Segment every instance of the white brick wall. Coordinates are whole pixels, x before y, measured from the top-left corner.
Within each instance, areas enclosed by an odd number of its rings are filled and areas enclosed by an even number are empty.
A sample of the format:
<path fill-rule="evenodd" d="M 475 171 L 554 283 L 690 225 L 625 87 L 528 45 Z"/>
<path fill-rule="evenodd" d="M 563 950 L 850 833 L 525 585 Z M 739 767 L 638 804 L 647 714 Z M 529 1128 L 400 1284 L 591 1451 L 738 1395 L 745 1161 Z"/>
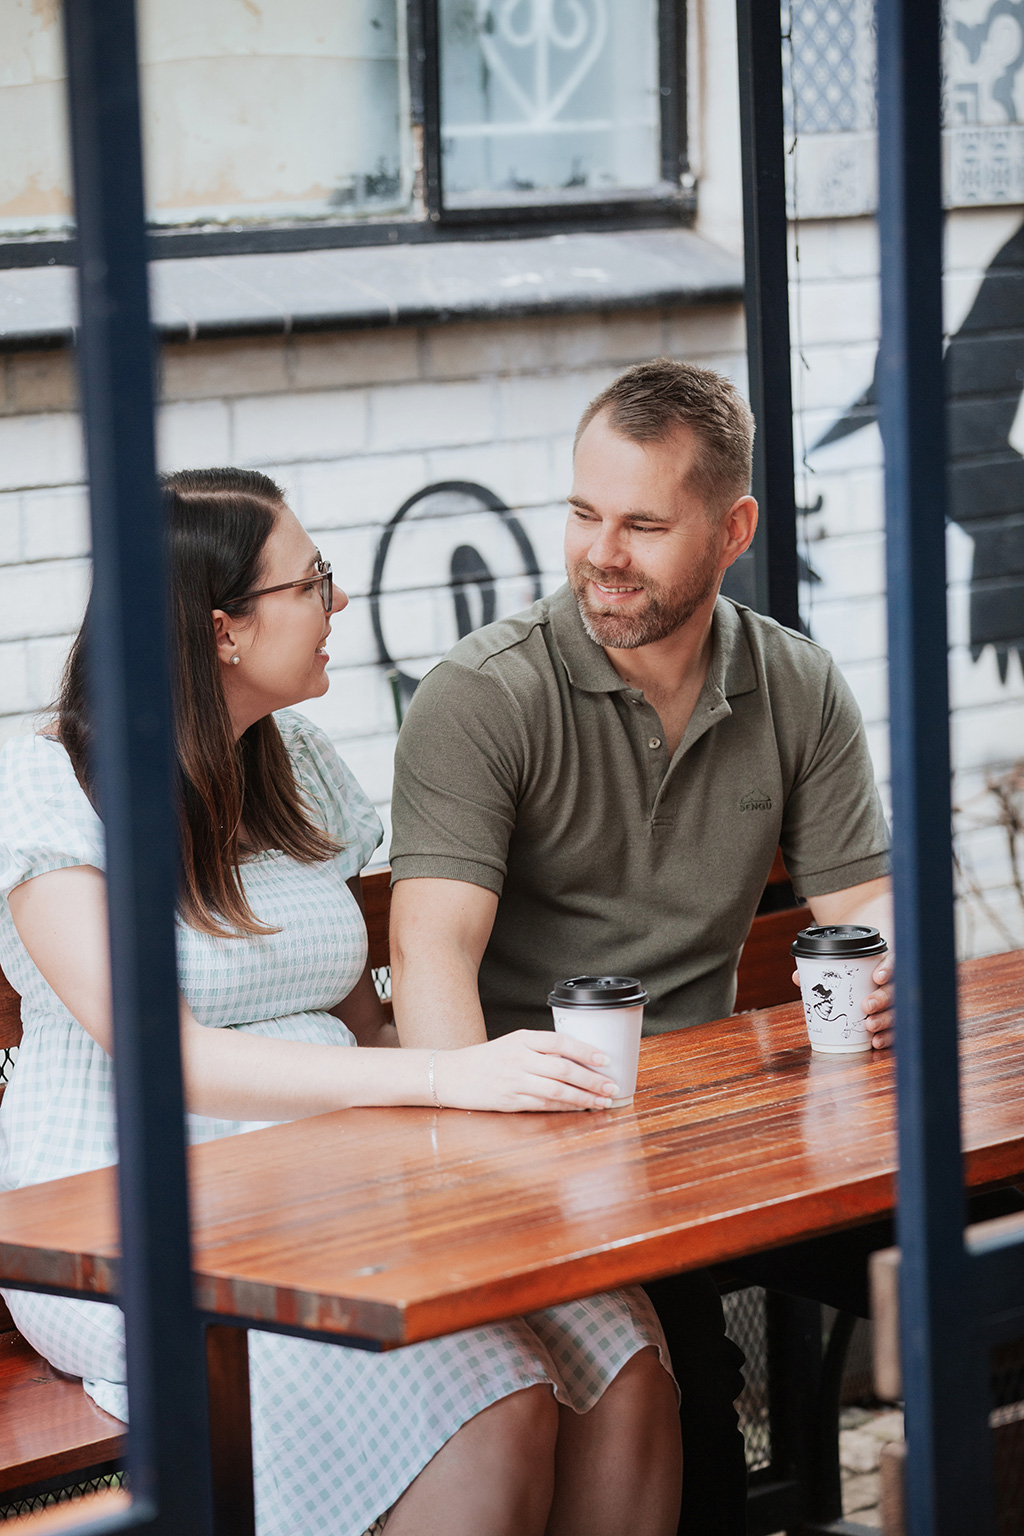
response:
<path fill-rule="evenodd" d="M 163 403 L 158 426 L 159 457 L 164 468 L 236 463 L 262 468 L 283 486 L 294 508 L 332 563 L 351 603 L 333 627 L 330 692 L 308 711 L 327 728 L 387 819 L 395 729 L 394 699 L 380 663 L 370 608 L 371 573 L 382 529 L 404 502 L 432 484 L 455 481 L 480 484 L 511 508 L 536 553 L 543 592 L 560 584 L 564 496 L 570 483 L 572 434 L 583 406 L 623 365 L 667 351 L 699 361 L 718 360 L 742 378 L 743 314 L 735 304 L 699 310 L 457 325 L 345 334 L 173 345 L 162 356 Z M 59 353 L 20 358 L 0 422 L 0 737 L 32 727 L 33 717 L 49 700 L 86 597 L 88 533 L 79 434 L 67 361 Z M 425 532 L 396 534 L 381 611 L 384 634 L 400 666 L 416 677 L 457 638 L 447 561 L 458 543 L 475 546 L 492 565 L 498 614 L 522 608 L 533 596 L 510 535 L 492 512 L 446 516 Z"/>
<path fill-rule="evenodd" d="M 0 490 L 80 482 L 83 474 L 83 459 L 80 427 L 77 417 L 66 413 L 48 414 L 20 415 L 0 419 Z"/>

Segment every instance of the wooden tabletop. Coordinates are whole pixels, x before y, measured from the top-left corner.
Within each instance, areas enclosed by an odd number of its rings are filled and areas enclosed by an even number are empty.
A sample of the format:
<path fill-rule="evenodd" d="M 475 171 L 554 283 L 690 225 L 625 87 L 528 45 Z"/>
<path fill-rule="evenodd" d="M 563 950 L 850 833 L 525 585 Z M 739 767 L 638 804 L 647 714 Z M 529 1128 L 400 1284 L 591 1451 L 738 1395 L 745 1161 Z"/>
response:
<path fill-rule="evenodd" d="M 895 1161 L 893 1060 L 890 1052 L 831 1058 L 810 1053 L 799 1007 L 784 1005 L 644 1041 L 635 1107 L 591 1114 L 505 1115 L 419 1109 L 353 1109 L 202 1145 L 191 1149 L 197 1300 L 203 1310 L 332 1337 L 347 1336 L 393 1346 L 515 1314 L 589 1292 L 731 1258 L 876 1217 L 893 1208 Z M 1024 953 L 973 961 L 962 968 L 962 1070 L 967 1181 L 976 1187 L 1024 1177 Z M 104 1170 L 0 1195 L 0 1276 L 84 1295 L 117 1295 L 117 1245 L 113 1171 Z"/>

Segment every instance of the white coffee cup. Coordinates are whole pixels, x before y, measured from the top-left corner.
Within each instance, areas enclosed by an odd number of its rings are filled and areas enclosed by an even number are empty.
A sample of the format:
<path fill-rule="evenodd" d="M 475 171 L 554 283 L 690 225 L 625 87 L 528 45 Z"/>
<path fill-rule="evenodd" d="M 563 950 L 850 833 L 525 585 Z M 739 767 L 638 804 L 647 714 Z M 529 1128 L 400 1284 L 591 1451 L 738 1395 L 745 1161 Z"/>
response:
<path fill-rule="evenodd" d="M 871 1050 L 871 1044 L 863 1002 L 876 988 L 872 975 L 888 946 L 876 928 L 859 925 L 813 926 L 799 932 L 790 949 L 796 960 L 811 1050 L 832 1054 L 847 1054 Z"/>
<path fill-rule="evenodd" d="M 603 1052 L 609 1059 L 609 1065 L 599 1070 L 618 1086 L 619 1096 L 608 1104 L 609 1109 L 631 1104 L 635 1091 L 644 1008 L 648 995 L 641 983 L 633 978 L 614 976 L 581 976 L 562 981 L 548 994 L 556 1032 L 570 1036 Z"/>

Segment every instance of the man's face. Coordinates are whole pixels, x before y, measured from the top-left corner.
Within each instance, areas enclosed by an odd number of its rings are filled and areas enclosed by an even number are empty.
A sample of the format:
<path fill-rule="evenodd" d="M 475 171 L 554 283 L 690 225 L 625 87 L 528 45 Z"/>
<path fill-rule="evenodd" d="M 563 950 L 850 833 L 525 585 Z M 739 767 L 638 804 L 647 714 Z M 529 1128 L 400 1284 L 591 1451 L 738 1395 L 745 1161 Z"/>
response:
<path fill-rule="evenodd" d="M 665 443 L 636 444 L 613 432 L 602 413 L 587 426 L 577 445 L 565 543 L 566 571 L 588 633 L 595 642 L 612 649 L 634 649 L 668 637 L 688 621 L 698 609 L 716 595 L 721 573 L 731 560 L 722 558 L 728 538 L 722 526 L 713 523 L 687 482 L 695 448 L 694 433 L 682 427 Z"/>

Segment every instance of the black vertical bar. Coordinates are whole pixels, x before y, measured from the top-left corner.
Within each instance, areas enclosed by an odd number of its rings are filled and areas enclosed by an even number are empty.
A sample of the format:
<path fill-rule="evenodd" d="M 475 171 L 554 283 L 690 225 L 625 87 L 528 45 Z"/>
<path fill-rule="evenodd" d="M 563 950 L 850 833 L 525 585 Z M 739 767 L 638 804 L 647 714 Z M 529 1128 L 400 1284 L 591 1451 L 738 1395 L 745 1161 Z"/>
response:
<path fill-rule="evenodd" d="M 687 74 L 687 27 L 685 0 L 659 0 L 658 17 L 661 177 L 678 192 L 689 169 L 688 159 L 686 90 Z"/>
<path fill-rule="evenodd" d="M 780 11 L 778 0 L 736 0 L 744 219 L 745 299 L 750 401 L 756 421 L 753 486 L 763 521 L 754 543 L 759 607 L 788 627 L 799 629 L 798 579 L 788 281 L 787 222 Z"/>
<path fill-rule="evenodd" d="M 853 1314 L 837 1310 L 831 1326 L 828 1341 L 822 1357 L 815 1408 L 813 1467 L 810 1503 L 814 1520 L 824 1523 L 842 1518 L 842 1486 L 840 1460 L 840 1402 L 845 1366 L 857 1319 Z"/>
<path fill-rule="evenodd" d="M 152 339 L 148 305 L 135 20 L 132 0 L 67 0 L 64 9 L 79 260 L 79 367 L 90 486 L 94 571 L 89 643 L 98 797 L 106 838 L 122 1240 L 121 1297 L 125 1313 L 130 1407 L 129 1466 L 133 1497 L 152 1512 L 149 1528 L 171 1536 L 201 1536 L 210 1529 L 210 1478 L 202 1332 L 192 1302 L 174 933 L 176 846 L 173 808 L 172 739 L 161 518 L 155 478 Z"/>
<path fill-rule="evenodd" d="M 809 1502 L 813 1487 L 818 1395 L 822 1353 L 822 1325 L 820 1304 L 769 1290 L 765 1294 L 771 1470 L 773 1479 L 794 1482 L 799 1490 L 800 1521 L 810 1513 Z M 786 1523 L 795 1527 L 796 1519 Z"/>
<path fill-rule="evenodd" d="M 440 49 L 440 0 L 418 0 L 419 12 L 417 22 L 421 61 L 420 83 L 423 119 L 422 138 L 423 190 L 424 202 L 429 219 L 435 223 L 440 220 L 443 208 L 442 109 Z"/>
<path fill-rule="evenodd" d="M 882 320 L 879 376 L 885 465 L 890 717 L 894 827 L 895 944 L 898 1029 L 897 1061 L 900 1165 L 898 1231 L 901 1250 L 901 1342 L 908 1445 L 908 1517 L 911 1536 L 981 1536 L 994 1527 L 983 1371 L 970 1341 L 963 1223 L 951 831 L 945 571 L 946 442 L 942 346 L 942 219 L 940 139 L 940 0 L 878 0 L 879 160 Z"/>

